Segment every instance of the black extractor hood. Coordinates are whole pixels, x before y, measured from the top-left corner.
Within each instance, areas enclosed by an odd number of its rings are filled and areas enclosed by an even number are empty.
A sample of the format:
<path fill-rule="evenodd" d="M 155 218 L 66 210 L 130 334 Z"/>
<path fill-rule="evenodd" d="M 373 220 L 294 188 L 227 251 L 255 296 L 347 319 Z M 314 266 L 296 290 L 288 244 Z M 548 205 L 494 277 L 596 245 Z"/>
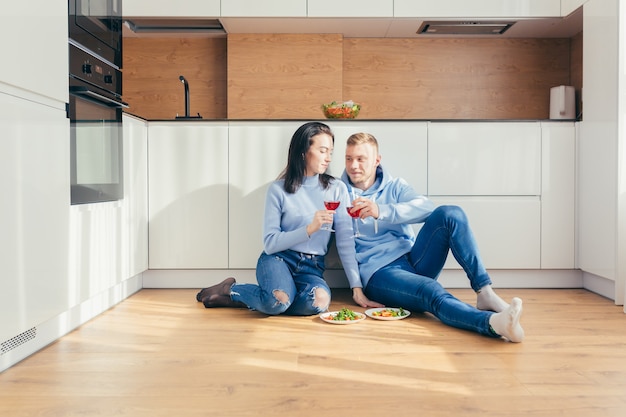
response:
<path fill-rule="evenodd" d="M 136 33 L 205 33 L 224 34 L 226 33 L 220 21 L 216 19 L 158 18 L 130 18 L 125 20 L 125 25 L 131 30 Z"/>
<path fill-rule="evenodd" d="M 516 22 L 510 21 L 424 21 L 419 28 L 417 32 L 418 35 L 501 35 L 511 27 Z"/>

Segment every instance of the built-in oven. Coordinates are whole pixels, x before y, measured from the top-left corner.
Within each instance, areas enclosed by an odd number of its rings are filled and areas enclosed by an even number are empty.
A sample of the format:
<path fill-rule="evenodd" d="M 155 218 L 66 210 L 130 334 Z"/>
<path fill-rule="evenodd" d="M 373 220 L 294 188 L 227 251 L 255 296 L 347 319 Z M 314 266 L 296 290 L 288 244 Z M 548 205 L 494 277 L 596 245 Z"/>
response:
<path fill-rule="evenodd" d="M 72 204 L 94 203 L 123 199 L 123 147 L 122 108 L 127 107 L 122 98 L 122 0 L 68 0 L 69 21 L 69 92 L 68 115 L 70 119 L 71 195 Z"/>
<path fill-rule="evenodd" d="M 69 38 L 121 69 L 122 57 L 122 0 L 68 0 L 69 18 Z"/>
<path fill-rule="evenodd" d="M 70 119 L 71 191 L 71 204 L 83 204 L 118 200 L 123 198 L 123 142 L 122 109 L 128 105 L 122 100 L 121 89 L 121 71 L 116 68 L 74 45 L 70 44 L 69 106 L 68 113 Z"/>

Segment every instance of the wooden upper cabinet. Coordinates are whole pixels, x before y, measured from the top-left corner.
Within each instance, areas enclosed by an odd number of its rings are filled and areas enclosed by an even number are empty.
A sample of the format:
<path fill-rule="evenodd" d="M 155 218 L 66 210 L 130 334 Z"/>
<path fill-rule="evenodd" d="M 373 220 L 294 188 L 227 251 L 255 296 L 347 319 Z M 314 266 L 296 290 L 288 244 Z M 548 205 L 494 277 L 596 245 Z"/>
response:
<path fill-rule="evenodd" d="M 393 17 L 393 0 L 344 0 L 340 1 L 332 0 L 308 0 L 307 9 L 308 17 Z"/>
<path fill-rule="evenodd" d="M 125 17 L 220 17 L 221 0 L 181 0 L 177 1 L 165 0 L 123 0 L 123 5 L 122 12 Z"/>
<path fill-rule="evenodd" d="M 266 0 L 262 1 L 256 0 L 222 0 L 221 9 L 221 16 L 226 17 L 307 17 L 307 0 Z"/>
<path fill-rule="evenodd" d="M 467 18 L 534 17 L 561 17 L 561 0 L 521 0 L 513 1 L 491 0 L 449 0 L 427 1 L 403 0 L 394 0 L 394 17 L 440 18 Z"/>

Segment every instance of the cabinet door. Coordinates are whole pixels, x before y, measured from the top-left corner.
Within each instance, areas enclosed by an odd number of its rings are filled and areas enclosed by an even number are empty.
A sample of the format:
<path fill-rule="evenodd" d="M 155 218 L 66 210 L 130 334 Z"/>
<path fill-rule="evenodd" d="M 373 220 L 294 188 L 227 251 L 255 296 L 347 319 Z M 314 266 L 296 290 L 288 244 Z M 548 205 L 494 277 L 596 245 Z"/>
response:
<path fill-rule="evenodd" d="M 403 177 L 418 193 L 427 194 L 427 160 L 428 156 L 427 147 L 427 122 L 387 122 L 327 121 L 326 123 L 331 127 L 335 135 L 335 145 L 333 157 L 329 170 L 330 174 L 340 177 L 345 169 L 345 151 L 347 138 L 352 134 L 359 132 L 371 133 L 377 139 L 381 156 L 381 164 L 387 168 L 394 177 Z"/>
<path fill-rule="evenodd" d="M 45 97 L 60 102 L 54 106 L 63 109 L 68 99 L 68 0 L 33 0 L 17 2 L 3 2 L 2 13 L 2 25 L 0 25 L 0 36 L 2 40 L 2 63 L 0 67 L 0 82 L 15 86 L 27 91 L 38 93 L 43 97 L 29 97 L 33 102 L 41 99 L 43 104 L 47 104 Z"/>
<path fill-rule="evenodd" d="M 220 0 L 182 0 L 174 2 L 169 0 L 123 0 L 123 15 L 126 17 L 190 17 L 198 18 L 203 17 L 220 17 Z"/>
<path fill-rule="evenodd" d="M 263 1 L 253 0 L 230 0 L 221 2 L 221 17 L 306 17 L 307 13 L 307 0 L 267 0 Z"/>
<path fill-rule="evenodd" d="M 567 16 L 576 10 L 583 5 L 586 1 L 587 0 L 561 0 L 561 14 L 563 17 Z"/>
<path fill-rule="evenodd" d="M 541 123 L 542 129 L 542 169 L 541 222 L 542 226 L 541 241 L 541 267 L 545 269 L 550 268 L 575 269 L 575 145 L 575 127 L 573 123 L 555 122 Z"/>
<path fill-rule="evenodd" d="M 428 178 L 428 190 L 430 195 L 454 195 L 458 196 L 473 195 L 495 196 L 500 195 L 541 195 L 541 132 L 539 123 L 529 122 L 527 123 L 429 123 L 428 134 L 428 151 L 429 155 Z"/>
<path fill-rule="evenodd" d="M 228 266 L 232 269 L 256 268 L 257 260 L 263 249 L 262 239 L 265 198 L 268 185 L 277 178 L 286 165 L 288 149 L 292 135 L 302 123 L 298 122 L 271 122 L 267 123 L 249 122 L 231 122 L 229 132 L 229 211 L 228 216 L 229 234 L 228 245 L 229 249 Z"/>
<path fill-rule="evenodd" d="M 334 0 L 308 0 L 307 4 L 308 12 L 308 17 L 393 17 L 393 0 L 345 0 L 338 2 Z"/>
<path fill-rule="evenodd" d="M 491 0 L 474 0 L 470 1 L 459 0 L 420 1 L 410 0 L 394 0 L 394 17 L 439 18 L 489 18 L 540 17 L 561 17 L 561 0 L 519 0 L 513 1 Z"/>
<path fill-rule="evenodd" d="M 123 120 L 124 156 L 124 177 L 125 197 L 128 207 L 129 243 L 129 277 L 134 276 L 148 269 L 148 169 L 147 122 L 124 114 Z"/>
<path fill-rule="evenodd" d="M 3 193 L 0 208 L 0 340 L 5 341 L 67 310 L 73 289 L 68 278 L 69 222 L 70 190 L 69 121 L 63 111 L 0 92 L 0 189 Z"/>
<path fill-rule="evenodd" d="M 541 205 L 539 197 L 433 197 L 432 200 L 438 205 L 457 205 L 464 209 L 468 217 L 470 226 L 476 238 L 481 256 L 487 269 L 538 269 L 540 265 L 540 223 Z M 461 268 L 450 253 L 445 268 Z"/>
<path fill-rule="evenodd" d="M 148 130 L 149 214 L 149 264 L 152 269 L 228 268 L 228 224 L 226 220 L 228 215 L 228 128 L 226 123 L 171 122 L 173 123 L 151 123 Z"/>

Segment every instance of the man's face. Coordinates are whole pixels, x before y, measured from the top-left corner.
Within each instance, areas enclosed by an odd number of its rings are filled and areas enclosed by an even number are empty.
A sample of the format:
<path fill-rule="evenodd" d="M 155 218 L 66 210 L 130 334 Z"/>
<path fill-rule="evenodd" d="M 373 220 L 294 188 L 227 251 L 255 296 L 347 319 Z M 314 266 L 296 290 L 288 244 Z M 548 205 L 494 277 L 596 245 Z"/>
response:
<path fill-rule="evenodd" d="M 360 189 L 365 190 L 372 186 L 376 178 L 376 169 L 380 163 L 381 158 L 377 151 L 376 147 L 367 143 L 366 144 L 352 145 L 347 147 L 345 157 L 345 169 L 353 185 Z"/>

